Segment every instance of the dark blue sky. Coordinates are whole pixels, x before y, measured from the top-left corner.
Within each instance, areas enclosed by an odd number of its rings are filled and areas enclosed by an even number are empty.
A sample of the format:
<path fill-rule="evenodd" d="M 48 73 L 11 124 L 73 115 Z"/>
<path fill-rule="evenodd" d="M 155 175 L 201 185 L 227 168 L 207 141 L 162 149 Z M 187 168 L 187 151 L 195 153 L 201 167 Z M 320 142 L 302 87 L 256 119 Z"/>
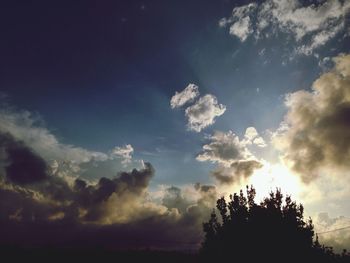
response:
<path fill-rule="evenodd" d="M 0 7 L 0 82 L 1 92 L 7 96 L 10 104 L 40 114 L 46 126 L 61 142 L 97 151 L 107 151 L 117 145 L 131 144 L 134 148 L 134 158 L 151 161 L 158 173 L 154 183 L 183 184 L 198 181 L 207 181 L 211 165 L 197 162 L 195 158 L 204 143 L 204 134 L 209 134 L 216 130 L 226 131 L 231 130 L 241 136 L 247 127 L 254 126 L 262 135 L 268 129 L 276 129 L 281 121 L 285 112 L 283 97 L 286 93 L 301 89 L 308 89 L 313 81 L 323 71 L 319 64 L 323 57 L 335 55 L 348 49 L 348 37 L 341 41 L 331 40 L 333 49 L 326 46 L 317 50 L 318 57 L 302 55 L 289 59 L 294 42 L 289 42 L 287 37 L 281 34 L 272 39 L 255 40 L 252 36 L 243 42 L 218 25 L 221 18 L 230 16 L 233 8 L 250 2 L 222 0 L 160 1 L 9 1 Z M 213 93 L 227 108 L 226 113 L 216 119 L 215 124 L 205 129 L 200 134 L 186 129 L 186 119 L 182 110 L 171 110 L 169 102 L 174 93 L 185 88 L 190 82 L 199 86 L 200 94 Z"/>

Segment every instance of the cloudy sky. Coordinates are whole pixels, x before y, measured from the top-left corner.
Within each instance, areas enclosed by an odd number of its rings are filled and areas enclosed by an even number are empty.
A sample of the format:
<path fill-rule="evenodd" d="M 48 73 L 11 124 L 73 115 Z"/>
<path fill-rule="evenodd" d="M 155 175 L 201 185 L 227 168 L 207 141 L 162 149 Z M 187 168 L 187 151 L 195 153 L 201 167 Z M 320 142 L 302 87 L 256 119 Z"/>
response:
<path fill-rule="evenodd" d="M 350 231 L 346 229 L 322 234 L 331 230 L 350 226 L 350 2 L 342 0 L 285 0 L 245 1 L 222 0 L 160 1 L 86 1 L 82 3 L 67 1 L 12 1 L 3 5 L 0 11 L 0 27 L 2 35 L 0 47 L 0 219 L 3 225 L 9 225 L 0 242 L 56 242 L 44 233 L 35 241 L 29 238 L 31 231 L 44 227 L 50 228 L 52 235 L 63 236 L 74 245 L 76 236 L 83 242 L 91 234 L 100 245 L 116 242 L 118 246 L 132 247 L 147 246 L 188 249 L 198 246 L 202 236 L 201 227 L 219 196 L 227 195 L 249 184 L 255 185 L 259 199 L 277 186 L 306 206 L 306 214 L 313 217 L 320 240 L 337 247 L 350 248 Z M 69 232 L 77 235 L 65 235 L 60 232 L 62 223 Z M 158 238 L 149 238 L 156 228 Z M 28 229 L 32 229 L 25 235 L 19 226 Z"/>

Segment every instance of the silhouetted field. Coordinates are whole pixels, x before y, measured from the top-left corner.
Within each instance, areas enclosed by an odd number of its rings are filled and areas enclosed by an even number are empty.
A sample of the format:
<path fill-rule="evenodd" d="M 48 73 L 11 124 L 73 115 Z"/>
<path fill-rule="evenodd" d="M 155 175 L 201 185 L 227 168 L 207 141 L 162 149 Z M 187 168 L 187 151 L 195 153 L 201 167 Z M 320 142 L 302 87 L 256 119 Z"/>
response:
<path fill-rule="evenodd" d="M 163 251 L 147 249 L 141 250 L 124 250 L 102 249 L 75 249 L 77 248 L 71 249 L 67 248 L 63 249 L 55 248 L 23 248 L 10 246 L 0 248 L 1 257 L 6 259 L 6 262 L 32 262 L 39 263 L 44 262 L 51 263 L 80 262 L 100 262 L 98 263 L 107 262 L 166 262 L 173 263 L 178 262 L 182 263 L 193 262 L 198 262 L 198 254 L 189 252 L 167 251 Z"/>

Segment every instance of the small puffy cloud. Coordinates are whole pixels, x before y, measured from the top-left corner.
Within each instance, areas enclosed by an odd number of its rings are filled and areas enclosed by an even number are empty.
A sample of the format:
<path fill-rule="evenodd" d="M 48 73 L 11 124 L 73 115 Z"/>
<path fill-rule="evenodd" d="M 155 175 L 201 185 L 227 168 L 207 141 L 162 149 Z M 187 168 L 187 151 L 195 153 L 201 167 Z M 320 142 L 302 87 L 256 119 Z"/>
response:
<path fill-rule="evenodd" d="M 248 127 L 246 130 L 244 137 L 245 137 L 244 142 L 247 144 L 253 144 L 257 146 L 262 148 L 267 146 L 264 139 L 260 136 L 259 135 L 257 131 L 254 127 Z"/>
<path fill-rule="evenodd" d="M 114 155 L 122 158 L 122 162 L 123 164 L 127 164 L 131 162 L 132 158 L 132 155 L 134 151 L 133 147 L 129 144 L 128 144 L 123 147 L 116 147 L 112 150 L 112 154 Z"/>
<path fill-rule="evenodd" d="M 190 106 L 186 108 L 185 113 L 186 118 L 187 117 L 188 121 L 187 125 L 188 129 L 194 131 L 199 132 L 203 129 L 215 123 L 215 118 L 222 115 L 226 110 L 226 106 L 219 104 L 217 98 L 213 95 L 207 94 L 201 97 Z M 184 105 L 189 102 L 193 102 L 193 101 L 199 94 L 198 87 L 194 84 L 190 84 L 180 93 L 176 92 L 175 94 L 171 99 L 170 104 L 173 109 Z"/>
<path fill-rule="evenodd" d="M 321 169 L 329 169 L 329 171 L 347 171 L 350 167 L 350 71 L 350 55 L 341 55 L 333 59 L 335 65 L 333 69 L 323 74 L 313 83 L 312 92 L 302 90 L 289 94 L 286 98 L 286 104 L 288 111 L 280 127 L 273 136 L 273 144 L 283 153 L 283 157 L 287 164 L 295 171 L 300 174 L 304 182 L 309 182 L 317 177 Z"/>
<path fill-rule="evenodd" d="M 199 132 L 203 129 L 215 123 L 215 118 L 222 115 L 226 110 L 226 106 L 218 103 L 217 99 L 214 95 L 208 94 L 200 98 L 192 105 L 185 109 L 185 114 L 188 119 L 188 128 L 194 131 Z"/>
<path fill-rule="evenodd" d="M 183 91 L 179 92 L 175 92 L 175 95 L 172 97 L 170 103 L 172 109 L 177 108 L 182 106 L 189 102 L 193 101 L 199 94 L 198 86 L 194 84 L 189 84 Z"/>
<path fill-rule="evenodd" d="M 337 0 L 331 1 L 321 1 L 316 4 L 305 4 L 298 0 L 265 0 L 258 4 L 252 3 L 234 8 L 230 17 L 221 19 L 218 24 L 222 27 L 229 26 L 229 33 L 236 36 L 243 42 L 251 35 L 254 35 L 257 39 L 266 37 L 277 36 L 281 33 L 285 33 L 291 35 L 296 44 L 296 48 L 295 52 L 308 55 L 312 54 L 314 50 L 324 45 L 339 34 L 346 26 L 346 18 L 350 11 L 350 2 Z"/>
<path fill-rule="evenodd" d="M 242 179 L 246 179 L 252 175 L 255 169 L 260 169 L 262 165 L 252 154 L 247 147 L 248 144 L 246 138 L 244 140 L 240 140 L 238 136 L 231 131 L 225 133 L 216 131 L 213 135 L 209 137 L 210 143 L 203 145 L 202 152 L 197 155 L 196 159 L 201 162 L 208 161 L 218 164 L 212 174 L 220 183 L 227 184 L 238 182 Z M 257 135 L 252 136 L 253 134 L 253 129 L 248 129 L 248 135 L 253 140 Z"/>

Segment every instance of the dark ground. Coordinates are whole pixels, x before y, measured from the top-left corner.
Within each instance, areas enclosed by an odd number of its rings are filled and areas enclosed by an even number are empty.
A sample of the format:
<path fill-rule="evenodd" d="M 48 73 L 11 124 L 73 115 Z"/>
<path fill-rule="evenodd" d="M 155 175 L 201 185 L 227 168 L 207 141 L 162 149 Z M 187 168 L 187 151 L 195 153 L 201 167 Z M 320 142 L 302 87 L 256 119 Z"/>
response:
<path fill-rule="evenodd" d="M 135 262 L 159 262 L 176 263 L 199 262 L 198 255 L 192 252 L 166 251 L 161 251 L 148 249 L 140 250 L 135 250 L 125 251 L 127 250 L 98 249 L 94 250 L 90 249 L 71 249 L 67 248 L 63 249 L 45 248 L 30 248 L 8 247 L 0 247 L 1 258 L 6 260 L 1 262 L 31 262 L 38 263 L 45 262 L 49 263 L 88 262 Z"/>

